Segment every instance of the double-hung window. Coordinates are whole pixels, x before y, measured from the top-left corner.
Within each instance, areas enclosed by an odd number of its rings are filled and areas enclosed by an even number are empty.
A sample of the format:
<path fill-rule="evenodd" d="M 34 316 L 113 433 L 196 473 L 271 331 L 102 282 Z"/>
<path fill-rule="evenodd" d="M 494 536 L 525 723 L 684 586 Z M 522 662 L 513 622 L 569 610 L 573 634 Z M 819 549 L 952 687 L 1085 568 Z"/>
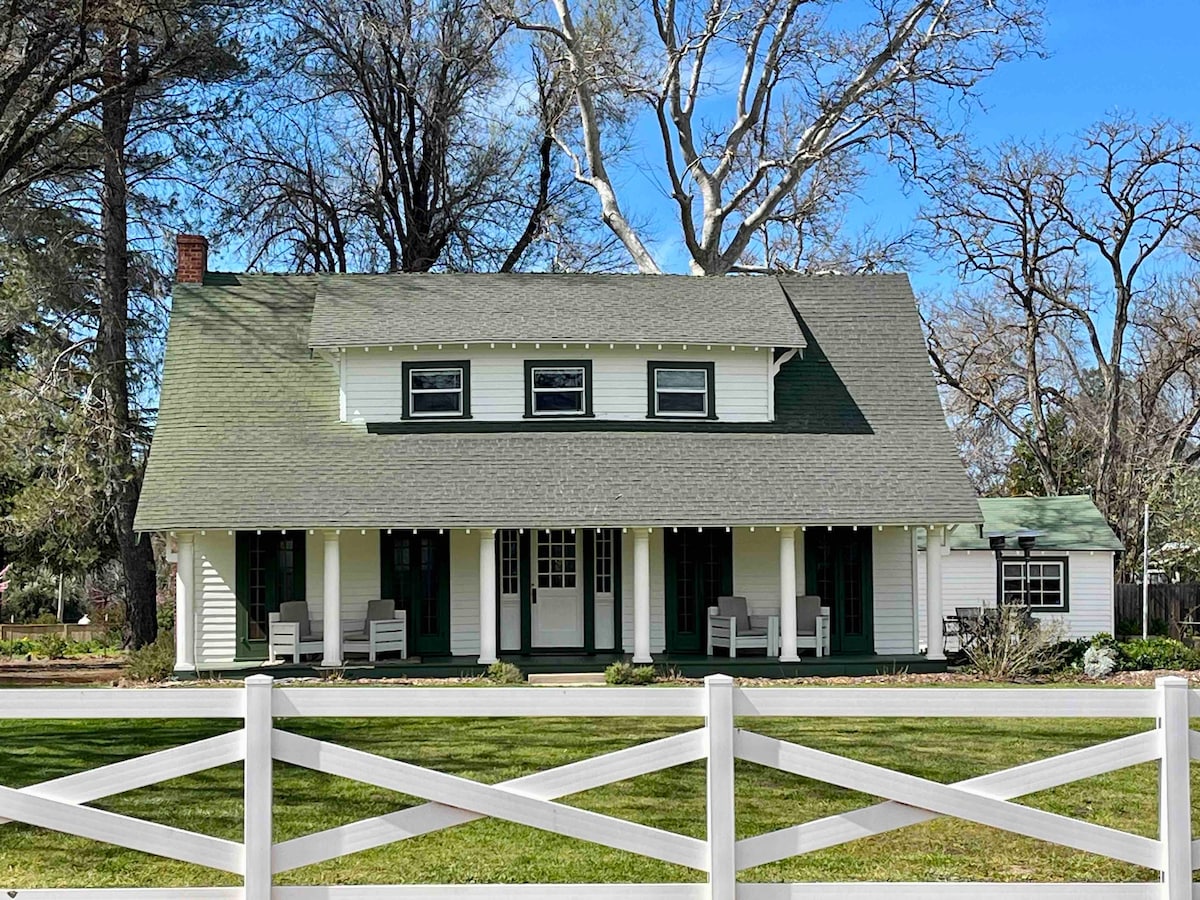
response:
<path fill-rule="evenodd" d="M 451 362 L 405 363 L 403 367 L 404 396 L 404 418 L 466 418 L 470 416 L 469 401 L 470 366 L 466 361 Z"/>
<path fill-rule="evenodd" d="M 1064 611 L 1068 610 L 1067 565 L 1065 560 L 1033 559 L 1005 559 L 1000 562 L 1001 598 L 1004 603 L 1027 605 L 1033 610 Z"/>
<path fill-rule="evenodd" d="M 714 363 L 681 363 L 649 362 L 648 416 L 652 418 L 677 417 L 715 419 Z"/>
<path fill-rule="evenodd" d="M 592 372 L 591 361 L 526 361 L 526 416 L 531 417 L 588 417 L 592 415 Z"/>

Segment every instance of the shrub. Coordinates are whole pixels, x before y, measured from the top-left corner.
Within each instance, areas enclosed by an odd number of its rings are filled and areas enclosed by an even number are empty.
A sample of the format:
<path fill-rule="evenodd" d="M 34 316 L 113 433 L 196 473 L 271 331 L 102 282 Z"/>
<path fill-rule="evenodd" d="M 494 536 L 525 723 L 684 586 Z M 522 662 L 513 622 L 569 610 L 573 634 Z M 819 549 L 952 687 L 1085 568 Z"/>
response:
<path fill-rule="evenodd" d="M 644 685 L 654 683 L 656 676 L 654 666 L 640 666 L 636 667 L 627 662 L 614 662 L 605 669 L 605 681 L 611 685 Z"/>
<path fill-rule="evenodd" d="M 1186 646 L 1182 642 L 1161 636 L 1152 636 L 1145 639 L 1138 638 L 1118 645 L 1121 669 L 1132 671 L 1160 669 L 1200 669 L 1200 654 Z"/>
<path fill-rule="evenodd" d="M 1060 659 L 1062 668 L 1080 669 L 1084 666 L 1087 651 L 1093 646 L 1093 642 L 1086 638 L 1062 641 L 1056 646 L 1055 651 Z"/>
<path fill-rule="evenodd" d="M 157 682 L 166 680 L 173 674 L 175 660 L 174 643 L 172 635 L 161 635 L 156 641 L 132 652 L 129 657 L 125 670 L 126 674 L 131 680 L 143 682 Z"/>
<path fill-rule="evenodd" d="M 0 654 L 10 657 L 25 656 L 32 654 L 35 649 L 34 641 L 27 638 L 18 638 L 12 640 L 0 641 Z"/>
<path fill-rule="evenodd" d="M 175 628 L 175 601 L 169 600 L 159 603 L 156 610 L 157 624 L 160 633 L 173 633 Z"/>
<path fill-rule="evenodd" d="M 68 642 L 61 634 L 56 631 L 40 635 L 34 642 L 34 652 L 38 655 L 50 659 L 60 659 L 67 655 Z"/>
<path fill-rule="evenodd" d="M 975 671 L 983 677 L 994 680 L 1015 680 L 1061 669 L 1063 665 L 1063 625 L 1057 621 L 1040 621 L 1019 605 L 1007 604 L 981 618 L 966 652 Z"/>
<path fill-rule="evenodd" d="M 1106 677 L 1118 668 L 1119 662 L 1119 652 L 1111 646 L 1093 644 L 1088 647 L 1083 656 L 1083 671 L 1087 676 L 1095 678 Z"/>
<path fill-rule="evenodd" d="M 1116 622 L 1116 631 L 1117 635 L 1135 636 L 1141 634 L 1142 626 L 1140 618 L 1123 617 Z M 1147 631 L 1149 635 L 1162 636 L 1169 636 L 1169 624 L 1166 620 L 1159 618 L 1152 618 L 1147 624 Z"/>
<path fill-rule="evenodd" d="M 512 663 L 504 661 L 496 661 L 489 666 L 485 676 L 488 681 L 497 684 L 520 684 L 524 682 L 524 676 L 519 667 Z"/>

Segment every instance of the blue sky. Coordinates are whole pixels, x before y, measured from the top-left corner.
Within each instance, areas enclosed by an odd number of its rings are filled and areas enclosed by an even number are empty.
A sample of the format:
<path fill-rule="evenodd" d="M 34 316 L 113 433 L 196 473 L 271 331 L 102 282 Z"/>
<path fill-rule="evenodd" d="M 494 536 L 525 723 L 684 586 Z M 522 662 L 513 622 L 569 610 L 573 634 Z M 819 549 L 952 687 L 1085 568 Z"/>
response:
<path fill-rule="evenodd" d="M 975 142 L 989 144 L 1011 139 L 1065 140 L 1115 110 L 1144 119 L 1168 117 L 1200 125 L 1200 94 L 1195 43 L 1200 31 L 1200 3 L 1195 0 L 1046 0 L 1045 59 L 1029 58 L 1006 65 L 983 82 L 979 93 L 983 108 L 973 115 L 969 130 Z M 679 227 L 671 202 L 663 195 L 663 164 L 657 124 L 646 114 L 634 129 L 629 155 L 609 165 L 617 180 L 622 205 L 629 214 L 651 226 L 645 236 L 656 249 L 661 266 L 672 272 L 688 272 L 688 258 L 678 237 Z M 923 198 L 904 189 L 893 172 L 881 164 L 867 183 L 863 198 L 850 207 L 850 224 L 874 223 L 883 232 L 903 232 L 912 225 Z M 954 279 L 937 260 L 916 257 L 909 268 L 918 294 L 947 288 Z M 240 271 L 246 261 L 234 247 L 216 248 L 213 267 Z"/>
<path fill-rule="evenodd" d="M 984 108 L 973 116 L 969 131 L 976 142 L 989 144 L 1010 139 L 1066 139 L 1111 112 L 1119 111 L 1144 119 L 1167 117 L 1200 124 L 1200 90 L 1195 43 L 1200 31 L 1200 4 L 1193 0 L 1047 0 L 1046 59 L 1030 58 L 1009 64 L 985 80 L 979 91 Z M 635 212 L 650 216 L 661 239 L 670 238 L 678 229 L 665 198 L 655 196 L 659 188 L 638 171 L 642 166 L 662 168 L 656 127 L 647 121 L 633 135 L 638 145 L 628 163 L 620 168 L 623 201 Z M 872 177 L 865 200 L 851 213 L 857 221 L 874 220 L 886 229 L 894 221 L 902 229 L 911 223 L 922 201 L 918 195 L 906 196 L 897 178 L 885 168 Z M 917 292 L 944 287 L 950 278 L 937 261 L 915 258 L 910 269 Z M 662 263 L 673 271 L 687 271 L 687 256 L 677 252 L 664 254 Z"/>

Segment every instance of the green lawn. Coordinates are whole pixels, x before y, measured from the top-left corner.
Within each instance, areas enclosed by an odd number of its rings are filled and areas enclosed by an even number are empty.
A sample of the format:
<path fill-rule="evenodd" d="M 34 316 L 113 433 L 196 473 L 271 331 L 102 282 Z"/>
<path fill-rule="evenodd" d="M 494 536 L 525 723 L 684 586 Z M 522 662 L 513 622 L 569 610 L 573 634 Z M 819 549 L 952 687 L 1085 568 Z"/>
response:
<path fill-rule="evenodd" d="M 285 874 L 280 883 L 701 881 L 700 873 L 589 844 L 487 819 Z M 657 719 L 331 720 L 285 721 L 289 730 L 487 782 L 495 782 L 696 727 L 698 721 Z M 915 880 L 1092 881 L 1155 880 L 1154 872 L 955 820 L 936 821 L 745 872 L 744 880 Z M 1123 736 L 1151 726 L 1148 721 L 1014 720 L 759 720 L 738 723 L 752 730 L 940 781 L 954 781 Z M 0 889 L 67 886 L 160 886 L 237 884 L 222 873 L 11 823 L 0 827 Z M 220 733 L 229 725 L 209 722 L 42 722 L 0 722 L 0 782 L 21 786 Z M 112 810 L 240 841 L 241 767 L 229 766 L 112 798 L 96 805 Z M 276 840 L 282 840 L 419 802 L 405 796 L 279 764 L 276 785 Z M 574 796 L 567 803 L 699 837 L 704 833 L 704 767 L 698 762 Z M 744 837 L 871 803 L 864 795 L 738 762 L 738 836 Z M 1146 835 L 1156 832 L 1156 766 L 1150 763 L 1026 798 L 1033 806 Z M 1193 770 L 1193 798 L 1200 798 L 1200 781 Z"/>

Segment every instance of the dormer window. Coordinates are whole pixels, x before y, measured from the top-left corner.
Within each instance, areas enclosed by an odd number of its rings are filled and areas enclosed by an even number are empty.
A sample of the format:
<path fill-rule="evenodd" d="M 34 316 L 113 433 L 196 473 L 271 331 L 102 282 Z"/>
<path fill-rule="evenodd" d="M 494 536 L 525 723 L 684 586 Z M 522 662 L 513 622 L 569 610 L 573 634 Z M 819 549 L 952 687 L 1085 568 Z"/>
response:
<path fill-rule="evenodd" d="M 682 363 L 650 362 L 648 368 L 648 418 L 698 418 L 715 419 L 715 380 L 714 363 Z"/>
<path fill-rule="evenodd" d="M 470 364 L 466 361 L 449 362 L 405 363 L 403 367 L 403 379 L 405 390 L 403 418 L 470 418 L 469 394 Z"/>
<path fill-rule="evenodd" d="M 526 417 L 590 417 L 592 413 L 592 369 L 590 361 L 526 361 Z"/>

